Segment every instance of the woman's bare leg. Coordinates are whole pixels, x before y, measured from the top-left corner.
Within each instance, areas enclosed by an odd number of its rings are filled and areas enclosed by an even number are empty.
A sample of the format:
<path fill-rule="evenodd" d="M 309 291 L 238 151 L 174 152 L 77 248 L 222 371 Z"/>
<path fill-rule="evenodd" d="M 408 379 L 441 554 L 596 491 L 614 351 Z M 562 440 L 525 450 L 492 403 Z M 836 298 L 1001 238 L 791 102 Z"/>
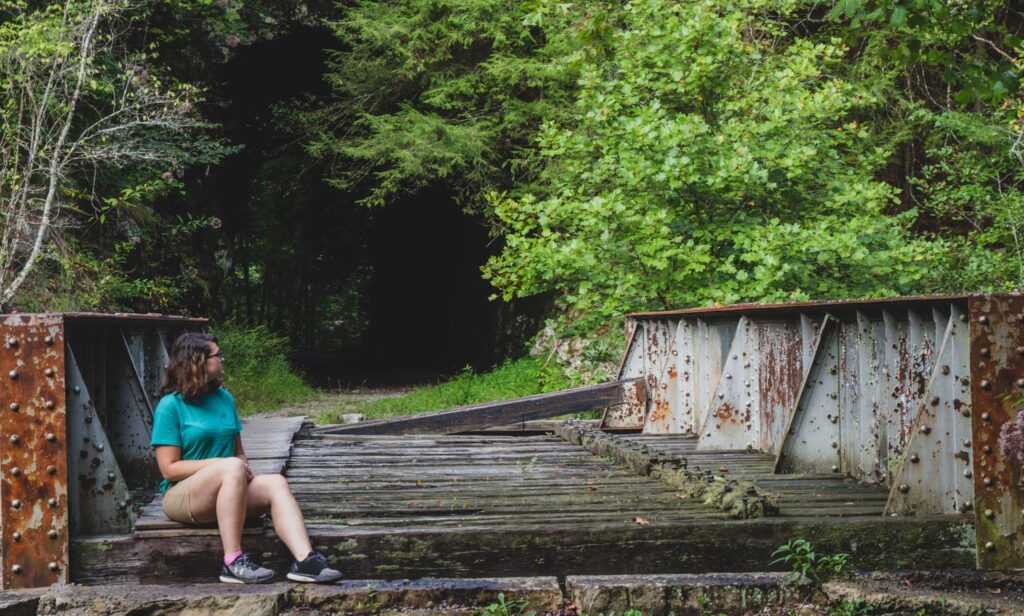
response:
<path fill-rule="evenodd" d="M 296 560 L 302 560 L 308 556 L 312 549 L 300 508 L 291 492 L 286 479 L 280 474 L 256 475 L 249 484 L 247 495 L 248 501 L 247 516 L 258 516 L 270 510 L 276 534 L 288 548 Z"/>
<path fill-rule="evenodd" d="M 199 523 L 206 523 L 217 521 L 225 555 L 241 550 L 241 538 L 246 512 L 248 484 L 245 464 L 241 459 L 232 457 L 204 466 L 191 477 L 189 485 L 189 498 L 192 517 Z"/>

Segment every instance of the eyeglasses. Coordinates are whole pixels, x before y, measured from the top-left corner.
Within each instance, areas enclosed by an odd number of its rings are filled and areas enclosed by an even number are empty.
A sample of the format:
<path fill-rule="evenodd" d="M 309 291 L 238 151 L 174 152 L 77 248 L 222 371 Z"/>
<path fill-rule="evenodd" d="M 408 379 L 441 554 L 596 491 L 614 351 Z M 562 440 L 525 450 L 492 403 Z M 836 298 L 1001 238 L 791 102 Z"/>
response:
<path fill-rule="evenodd" d="M 224 357 L 222 353 L 218 352 L 218 353 L 210 355 L 208 355 L 208 359 L 215 358 L 216 358 L 222 361 L 224 360 Z"/>

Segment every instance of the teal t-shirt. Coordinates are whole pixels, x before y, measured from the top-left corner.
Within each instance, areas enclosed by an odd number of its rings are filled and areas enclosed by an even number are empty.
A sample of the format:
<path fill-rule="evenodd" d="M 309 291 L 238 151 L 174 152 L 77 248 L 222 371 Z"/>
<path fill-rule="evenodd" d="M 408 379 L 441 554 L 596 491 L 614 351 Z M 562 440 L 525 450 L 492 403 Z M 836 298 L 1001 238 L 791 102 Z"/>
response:
<path fill-rule="evenodd" d="M 152 446 L 167 445 L 181 447 L 181 460 L 198 460 L 216 457 L 231 457 L 235 455 L 235 441 L 242 428 L 233 397 L 221 387 L 199 399 L 187 403 L 178 391 L 166 394 L 159 401 L 154 411 L 154 424 L 151 442 Z M 174 483 L 164 479 L 159 488 L 161 493 L 166 492 Z"/>

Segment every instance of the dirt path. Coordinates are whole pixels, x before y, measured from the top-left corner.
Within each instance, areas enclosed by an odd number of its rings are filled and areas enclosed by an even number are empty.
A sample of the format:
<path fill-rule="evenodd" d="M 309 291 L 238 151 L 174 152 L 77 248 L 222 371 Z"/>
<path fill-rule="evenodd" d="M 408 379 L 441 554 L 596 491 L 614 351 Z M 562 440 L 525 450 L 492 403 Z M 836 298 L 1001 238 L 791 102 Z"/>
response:
<path fill-rule="evenodd" d="M 318 399 L 311 401 L 283 407 L 276 410 L 259 414 L 267 417 L 305 415 L 309 420 L 316 421 L 320 414 L 340 408 L 342 413 L 355 412 L 359 403 L 381 399 L 403 396 L 415 391 L 417 387 L 407 387 L 403 388 L 360 388 L 344 390 L 323 391 Z"/>

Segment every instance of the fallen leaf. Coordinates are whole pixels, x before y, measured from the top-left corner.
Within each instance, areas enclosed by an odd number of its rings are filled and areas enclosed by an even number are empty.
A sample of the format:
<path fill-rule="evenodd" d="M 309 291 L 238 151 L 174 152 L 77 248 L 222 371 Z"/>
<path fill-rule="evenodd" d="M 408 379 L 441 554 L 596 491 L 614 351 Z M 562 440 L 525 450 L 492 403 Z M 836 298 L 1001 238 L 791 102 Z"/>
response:
<path fill-rule="evenodd" d="M 1003 590 L 1000 588 L 993 587 L 989 587 L 985 589 L 987 593 L 988 592 L 994 594 L 1000 594 Z"/>
<path fill-rule="evenodd" d="M 589 485 L 587 487 L 588 491 L 592 492 L 596 492 L 598 490 L 597 486 Z"/>
<path fill-rule="evenodd" d="M 721 465 L 718 469 L 719 472 L 728 472 L 728 470 L 726 467 L 722 466 Z"/>
<path fill-rule="evenodd" d="M 641 517 L 636 517 L 632 520 L 637 524 L 642 526 L 649 524 L 649 521 Z"/>
<path fill-rule="evenodd" d="M 679 492 L 678 492 L 674 494 L 676 498 L 682 500 L 689 499 L 690 495 L 685 493 Z"/>

